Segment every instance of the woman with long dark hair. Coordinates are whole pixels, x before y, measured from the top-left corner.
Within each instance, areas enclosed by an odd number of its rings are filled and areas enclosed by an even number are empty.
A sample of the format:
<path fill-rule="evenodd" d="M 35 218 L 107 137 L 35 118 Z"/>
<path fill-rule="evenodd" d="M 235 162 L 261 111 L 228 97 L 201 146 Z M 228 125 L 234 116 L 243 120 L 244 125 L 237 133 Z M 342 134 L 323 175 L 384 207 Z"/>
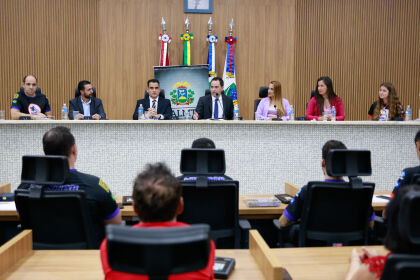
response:
<path fill-rule="evenodd" d="M 314 97 L 310 101 L 307 107 L 306 114 L 306 120 L 332 120 L 332 115 L 331 113 L 333 105 L 336 110 L 336 120 L 341 121 L 345 119 L 344 107 L 341 100 L 334 91 L 332 81 L 329 77 L 325 76 L 326 77 L 320 77 L 317 81 Z"/>

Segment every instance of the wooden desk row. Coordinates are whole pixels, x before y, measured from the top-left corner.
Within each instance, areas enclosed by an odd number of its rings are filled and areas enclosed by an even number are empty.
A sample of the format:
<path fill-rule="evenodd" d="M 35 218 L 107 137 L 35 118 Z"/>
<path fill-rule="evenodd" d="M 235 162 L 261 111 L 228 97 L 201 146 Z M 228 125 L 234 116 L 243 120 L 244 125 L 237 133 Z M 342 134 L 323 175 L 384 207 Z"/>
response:
<path fill-rule="evenodd" d="M 350 252 L 354 247 L 295 248 L 277 249 L 270 249 L 256 230 L 251 230 L 250 235 L 250 250 L 216 250 L 216 256 L 236 258 L 236 266 L 229 279 L 254 280 L 265 279 L 269 280 L 282 279 L 286 270 L 294 280 L 317 279 L 344 279 L 348 267 Z M 32 250 L 32 230 L 25 230 L 0 248 L 0 279 L 74 279 L 83 280 L 104 278 L 100 260 L 99 250 Z M 377 250 L 379 254 L 387 254 L 386 250 L 381 246 L 367 246 Z"/>
<path fill-rule="evenodd" d="M 287 205 L 285 204 L 281 204 L 280 207 L 254 207 L 252 208 L 248 207 L 245 201 L 248 199 L 262 198 L 266 198 L 275 199 L 274 194 L 248 194 L 244 195 L 239 195 L 239 218 L 248 219 L 270 219 L 279 218 L 283 212 Z M 18 221 L 19 219 L 18 215 L 16 211 L 0 211 L 0 221 Z M 121 210 L 122 216 L 124 220 L 131 220 L 132 218 L 137 216 L 134 211 L 133 206 L 129 205 L 125 205 Z M 286 182 L 285 186 L 285 190 L 288 195 L 294 196 L 299 191 L 300 187 L 289 182 Z M 381 211 L 385 209 L 387 203 L 372 203 L 374 211 Z M 121 205 L 122 198 L 121 196 L 117 197 L 117 202 Z M 389 194 L 389 192 L 385 192 L 375 192 L 375 194 Z M 6 190 L 8 185 L 9 190 L 4 192 L 10 192 L 10 183 L 5 186 Z"/>

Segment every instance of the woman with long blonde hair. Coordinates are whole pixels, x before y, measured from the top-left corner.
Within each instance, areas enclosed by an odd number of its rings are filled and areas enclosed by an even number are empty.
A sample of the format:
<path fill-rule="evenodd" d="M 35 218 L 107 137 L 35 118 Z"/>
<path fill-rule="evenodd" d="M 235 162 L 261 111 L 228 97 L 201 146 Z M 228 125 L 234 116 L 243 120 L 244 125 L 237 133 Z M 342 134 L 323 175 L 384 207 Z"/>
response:
<path fill-rule="evenodd" d="M 281 86 L 280 82 L 276 81 L 271 81 L 268 87 L 268 96 L 260 101 L 259 105 L 255 114 L 256 120 L 270 120 L 280 118 L 283 120 L 287 120 L 289 115 L 290 107 L 288 100 L 282 97 L 282 93 Z"/>

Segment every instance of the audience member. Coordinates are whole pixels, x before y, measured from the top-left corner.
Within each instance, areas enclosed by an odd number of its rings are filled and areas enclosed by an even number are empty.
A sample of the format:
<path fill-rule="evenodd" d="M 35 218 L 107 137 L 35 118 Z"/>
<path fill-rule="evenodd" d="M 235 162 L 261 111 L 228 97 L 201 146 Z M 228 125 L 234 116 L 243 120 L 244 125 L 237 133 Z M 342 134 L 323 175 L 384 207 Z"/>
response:
<path fill-rule="evenodd" d="M 138 120 L 138 109 L 141 103 L 144 110 L 146 119 L 158 119 L 162 120 L 164 119 L 168 120 L 172 119 L 172 111 L 171 104 L 169 100 L 159 96 L 161 91 L 160 84 L 159 80 L 155 79 L 150 79 L 147 83 L 147 89 L 148 97 L 141 99 L 137 100 L 137 101 L 133 116 L 133 120 Z"/>
<path fill-rule="evenodd" d="M 207 138 L 199 138 L 195 140 L 194 140 L 191 148 L 210 148 L 214 149 L 216 148 L 215 144 L 211 139 Z"/>
<path fill-rule="evenodd" d="M 26 117 L 30 119 L 45 119 L 52 116 L 50 105 L 48 100 L 46 96 L 39 91 L 37 91 L 37 87 L 38 83 L 37 78 L 33 75 L 28 75 L 23 78 L 22 87 L 24 89 L 14 94 L 10 111 L 12 120 L 18 120 L 19 118 Z"/>
<path fill-rule="evenodd" d="M 415 191 L 416 192 L 420 192 L 420 186 L 416 185 L 410 185 L 400 190 L 396 195 L 395 198 L 390 201 L 386 209 L 386 215 L 388 222 L 388 228 L 384 243 L 385 248 L 391 252 L 386 255 L 381 257 L 375 250 L 371 249 L 363 248 L 361 254 L 358 254 L 356 249 L 353 249 L 350 258 L 350 265 L 345 280 L 367 279 L 380 279 L 382 274 L 383 269 L 387 259 L 390 254 L 411 254 L 413 253 L 420 254 L 420 249 L 417 247 L 412 245 L 408 238 L 401 236 L 401 232 L 399 220 L 399 214 L 402 204 L 404 196 L 409 192 Z"/>
<path fill-rule="evenodd" d="M 93 86 L 89 81 L 83 80 L 78 83 L 78 92 L 75 98 L 69 101 L 69 119 L 74 119 L 73 112 L 78 110 L 79 114 L 75 117 L 79 120 L 86 118 L 95 120 L 106 119 L 106 116 L 101 99 L 94 97 Z"/>
<path fill-rule="evenodd" d="M 372 120 L 394 120 L 399 118 L 402 119 L 404 112 L 403 108 L 400 102 L 393 84 L 388 82 L 385 82 L 380 85 L 377 102 L 376 100 L 371 106 L 368 113 L 368 118 Z"/>
<path fill-rule="evenodd" d="M 398 190 L 406 185 L 410 184 L 412 179 L 413 179 L 414 175 L 419 174 L 420 176 L 420 165 L 418 166 L 404 169 L 399 179 L 398 180 L 397 184 L 394 188 L 392 192 L 391 196 L 395 196 Z M 420 129 L 416 134 L 414 140 L 418 159 L 420 160 Z"/>
<path fill-rule="evenodd" d="M 281 86 L 280 82 L 276 81 L 271 81 L 268 87 L 268 97 L 261 100 L 256 111 L 255 116 L 256 120 L 270 120 L 280 118 L 283 120 L 287 120 L 289 115 L 290 107 L 289 101 L 282 97 L 282 93 Z"/>
<path fill-rule="evenodd" d="M 140 219 L 142 221 L 132 227 L 158 227 L 162 228 L 169 227 L 184 227 L 189 225 L 178 221 L 177 223 L 177 216 L 183 212 L 183 207 L 182 188 L 180 182 L 172 175 L 170 171 L 165 165 L 160 163 L 152 165 L 148 165 L 145 171 L 139 174 L 135 180 L 133 188 L 133 202 L 134 210 Z M 215 254 L 215 246 L 213 241 L 211 241 L 211 247 L 208 265 L 202 270 L 193 272 L 171 275 L 170 279 L 214 279 L 213 269 Z M 149 279 L 144 275 L 138 275 L 114 271 L 110 268 L 107 257 L 106 238 L 100 248 L 102 265 L 106 279 Z"/>
<path fill-rule="evenodd" d="M 47 186 L 45 190 L 52 191 L 70 191 L 79 190 L 85 192 L 89 207 L 89 212 L 95 233 L 95 241 L 98 248 L 105 235 L 105 228 L 104 224 L 121 224 L 121 214 L 118 206 L 108 187 L 102 179 L 91 175 L 79 172 L 75 168 L 75 164 L 77 157 L 77 149 L 74 137 L 71 133 L 68 127 L 58 126 L 46 132 L 43 137 L 43 147 L 45 155 L 58 155 L 67 156 L 70 170 L 63 185 L 55 185 Z M 23 183 L 17 188 L 22 189 L 29 189 L 31 185 Z"/>
<path fill-rule="evenodd" d="M 305 184 L 299 191 L 289 205 L 287 206 L 279 220 L 280 227 L 286 227 L 290 225 L 299 221 L 302 215 L 306 192 L 307 188 Z M 333 149 L 347 149 L 345 145 L 341 142 L 336 140 L 328 140 L 324 145 L 322 149 L 322 156 L 321 165 L 325 178 L 325 182 L 345 182 L 342 177 L 332 177 L 327 174 L 326 169 L 326 159 L 329 151 Z M 371 210 L 372 214 L 370 220 L 370 226 L 374 227 L 373 226 L 373 222 L 375 215 L 372 208 Z"/>
<path fill-rule="evenodd" d="M 233 120 L 233 101 L 230 97 L 226 96 L 223 92 L 224 82 L 220 77 L 216 77 L 211 80 L 211 86 L 210 90 L 212 95 L 202 96 L 199 100 L 196 109 L 196 111 L 193 116 L 193 120 L 204 119 L 218 119 Z"/>
<path fill-rule="evenodd" d="M 316 91 L 314 97 L 310 101 L 307 107 L 306 112 L 306 116 L 307 120 L 331 120 L 332 116 L 331 112 L 333 105 L 336 110 L 336 120 L 341 121 L 345 119 L 345 115 L 342 100 L 338 97 L 334 91 L 332 81 L 329 77 L 321 77 L 317 80 Z"/>

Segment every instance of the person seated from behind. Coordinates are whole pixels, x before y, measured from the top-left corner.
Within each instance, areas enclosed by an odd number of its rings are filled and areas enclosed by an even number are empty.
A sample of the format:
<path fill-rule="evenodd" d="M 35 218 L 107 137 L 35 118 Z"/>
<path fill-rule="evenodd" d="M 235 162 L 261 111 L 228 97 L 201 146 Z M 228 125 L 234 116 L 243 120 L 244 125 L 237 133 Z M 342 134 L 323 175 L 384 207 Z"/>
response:
<path fill-rule="evenodd" d="M 216 148 L 215 144 L 211 139 L 207 138 L 199 138 L 195 140 L 194 140 L 192 144 L 191 148 L 206 149 L 214 149 Z M 180 176 L 178 176 L 177 179 L 182 181 L 186 178 L 190 178 L 190 176 L 182 175 Z M 232 178 L 228 176 L 224 175 L 220 177 L 224 179 L 222 180 L 232 180 Z"/>
<path fill-rule="evenodd" d="M 399 118 L 402 119 L 404 114 L 403 108 L 400 102 L 393 84 L 388 82 L 385 82 L 380 85 L 377 102 L 376 100 L 371 106 L 368 113 L 368 120 L 379 120 L 383 121 L 388 120 L 394 120 Z"/>
<path fill-rule="evenodd" d="M 75 139 L 68 127 L 58 126 L 47 131 L 42 138 L 43 147 L 45 155 L 66 156 L 68 159 L 69 171 L 63 184 L 61 185 L 49 185 L 44 189 L 48 191 L 67 191 L 71 190 L 80 191 L 84 191 L 89 207 L 89 212 L 92 224 L 95 234 L 95 245 L 97 249 L 105 236 L 105 224 L 121 224 L 121 212 L 108 186 L 101 178 L 85 173 L 79 172 L 75 167 L 78 152 Z M 33 185 L 25 183 L 19 185 L 18 189 L 30 189 Z"/>
<path fill-rule="evenodd" d="M 384 241 L 384 247 L 391 252 L 384 256 L 379 256 L 376 250 L 363 248 L 360 255 L 355 248 L 351 252 L 349 269 L 346 276 L 345 280 L 368 279 L 381 279 L 383 269 L 387 259 L 390 254 L 420 254 L 420 249 L 412 245 L 408 239 L 401 236 L 400 232 L 399 213 L 405 194 L 412 191 L 420 192 L 420 186 L 416 185 L 410 185 L 398 191 L 395 197 L 388 204 L 385 211 L 389 226 Z M 418 250 L 416 252 L 412 250 Z"/>
<path fill-rule="evenodd" d="M 185 227 L 189 225 L 178 221 L 177 223 L 177 216 L 183 212 L 184 203 L 182 196 L 182 188 L 180 182 L 173 176 L 168 168 L 163 163 L 159 163 L 152 165 L 148 165 L 144 171 L 137 176 L 134 183 L 132 196 L 133 198 L 134 210 L 141 222 L 133 226 L 134 228 L 141 227 L 163 228 L 168 227 Z M 168 278 L 173 280 L 190 279 L 214 279 L 213 269 L 215 254 L 215 244 L 211 239 L 211 247 L 208 266 L 201 270 L 187 273 L 173 274 Z M 102 243 L 100 248 L 100 252 L 103 270 L 105 275 L 105 279 L 148 279 L 148 275 L 140 275 L 114 271 L 110 267 L 108 262 L 106 238 Z"/>
<path fill-rule="evenodd" d="M 411 183 L 412 178 L 417 174 L 420 174 L 420 165 L 418 166 L 404 169 L 399 179 L 398 180 L 397 184 L 394 188 L 391 194 L 391 197 L 394 197 L 398 190 L 407 185 Z M 414 140 L 418 159 L 420 160 L 420 129 L 416 134 Z"/>
<path fill-rule="evenodd" d="M 268 87 L 268 97 L 261 100 L 256 111 L 255 116 L 256 120 L 270 120 L 280 118 L 283 120 L 287 120 L 289 116 L 290 106 L 289 101 L 282 97 L 282 93 L 281 86 L 280 82 L 276 81 L 271 81 Z"/>
<path fill-rule="evenodd" d="M 286 227 L 291 225 L 299 221 L 301 217 L 304 205 L 306 190 L 306 184 L 299 191 L 291 202 L 286 208 L 283 213 L 283 214 L 279 219 L 279 225 L 282 227 Z M 348 149 L 342 142 L 335 140 L 328 140 L 322 148 L 322 155 L 321 166 L 325 177 L 324 182 L 336 182 L 340 183 L 345 182 L 342 177 L 333 177 L 328 175 L 326 171 L 326 159 L 329 151 L 333 149 Z M 375 214 L 372 208 L 371 209 L 372 214 L 370 220 L 370 226 L 373 227 Z"/>
<path fill-rule="evenodd" d="M 199 138 L 195 140 L 194 140 L 191 148 L 209 148 L 214 149 L 216 148 L 215 144 L 211 139 L 207 138 Z"/>
<path fill-rule="evenodd" d="M 307 120 L 316 120 L 320 121 L 325 120 L 332 120 L 332 107 L 334 106 L 336 110 L 336 121 L 343 121 L 345 118 L 344 107 L 341 99 L 337 95 L 334 91 L 332 81 L 329 77 L 325 77 L 321 77 L 317 80 L 316 91 L 314 97 L 310 101 L 307 107 L 305 116 Z"/>

